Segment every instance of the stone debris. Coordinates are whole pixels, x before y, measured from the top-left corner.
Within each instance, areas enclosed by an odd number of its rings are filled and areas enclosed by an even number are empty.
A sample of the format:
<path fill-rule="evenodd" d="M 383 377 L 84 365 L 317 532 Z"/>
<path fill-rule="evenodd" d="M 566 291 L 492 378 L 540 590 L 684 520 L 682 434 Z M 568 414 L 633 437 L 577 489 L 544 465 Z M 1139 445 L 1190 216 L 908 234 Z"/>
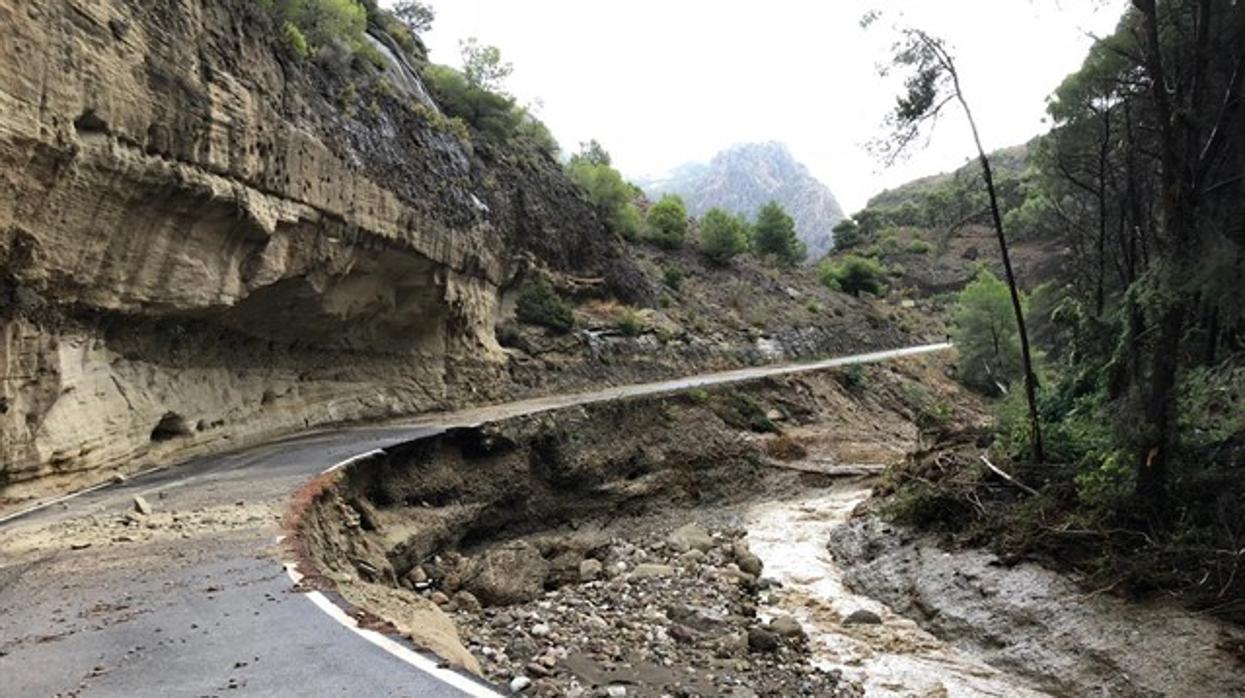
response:
<path fill-rule="evenodd" d="M 485 603 L 481 610 L 446 595 L 446 582 L 468 588 L 471 582 L 458 571 L 480 569 L 480 561 L 494 559 L 497 550 L 512 551 L 511 559 L 528 558 L 528 543 L 512 541 L 492 551 L 477 553 L 474 559 L 455 559 L 455 553 L 442 554 L 435 565 L 424 564 L 430 588 L 421 593 L 449 608 L 466 646 L 480 661 L 485 677 L 526 696 L 602 698 L 613 696 L 814 696 L 830 698 L 862 695 L 860 687 L 813 665 L 806 634 L 796 619 L 782 616 L 767 623 L 757 615 L 765 601 L 759 580 L 760 562 L 734 530 L 709 531 L 697 525 L 682 527 L 667 537 L 637 534 L 637 540 L 612 538 L 571 567 L 579 573 L 568 581 L 549 566 L 546 587 L 528 601 L 507 604 Z M 568 546 L 554 546 L 551 555 L 562 558 Z"/>
<path fill-rule="evenodd" d="M 146 499 L 141 495 L 134 495 L 133 500 L 133 504 L 135 512 L 142 515 L 147 516 L 151 515 L 153 513 L 153 509 Z"/>
<path fill-rule="evenodd" d="M 882 620 L 878 614 L 865 609 L 858 609 L 847 616 L 841 623 L 846 626 L 853 625 L 874 625 L 881 624 Z"/>

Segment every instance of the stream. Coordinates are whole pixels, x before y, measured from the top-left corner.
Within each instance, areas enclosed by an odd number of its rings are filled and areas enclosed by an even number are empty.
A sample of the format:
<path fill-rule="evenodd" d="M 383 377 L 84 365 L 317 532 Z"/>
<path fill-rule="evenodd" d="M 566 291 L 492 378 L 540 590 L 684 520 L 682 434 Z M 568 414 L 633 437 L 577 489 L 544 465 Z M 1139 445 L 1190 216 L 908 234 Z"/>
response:
<path fill-rule="evenodd" d="M 841 671 L 846 678 L 863 683 L 867 696 L 1045 696 L 975 658 L 953 648 L 875 600 L 854 594 L 844 586 L 841 570 L 826 549 L 831 530 L 847 521 L 853 509 L 870 496 L 868 483 L 844 482 L 809 498 L 767 502 L 750 507 L 745 516 L 751 549 L 764 561 L 767 576 L 782 583 L 781 589 L 769 595 L 765 611 L 770 615 L 791 615 L 804 626 L 819 667 Z M 883 623 L 844 625 L 842 620 L 859 609 L 876 613 Z"/>

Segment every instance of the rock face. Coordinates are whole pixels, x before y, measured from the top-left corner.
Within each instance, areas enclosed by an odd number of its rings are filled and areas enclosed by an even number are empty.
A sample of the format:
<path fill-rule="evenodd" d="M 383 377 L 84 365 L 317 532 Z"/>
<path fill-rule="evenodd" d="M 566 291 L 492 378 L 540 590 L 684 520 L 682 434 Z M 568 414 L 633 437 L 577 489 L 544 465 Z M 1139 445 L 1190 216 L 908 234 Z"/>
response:
<path fill-rule="evenodd" d="M 417 75 L 393 60 L 384 74 L 345 65 L 332 70 L 292 59 L 273 44 L 273 21 L 250 0 L 170 0 L 155 6 L 133 0 L 0 0 L 0 216 L 0 499 L 101 479 L 100 469 L 132 469 L 317 424 L 398 414 L 463 400 L 498 383 L 502 354 L 493 335 L 502 293 L 529 264 L 600 275 L 619 257 L 617 247 L 550 156 L 527 144 L 494 141 L 473 131 L 469 142 L 435 126 Z M 396 89 L 379 86 L 395 73 L 403 77 Z M 359 107 L 345 103 L 357 84 Z"/>
<path fill-rule="evenodd" d="M 832 228 L 845 217 L 831 190 L 810 174 L 805 166 L 796 160 L 784 144 L 773 142 L 735 145 L 717 154 L 709 164 L 688 164 L 675 169 L 668 178 L 644 182 L 642 186 L 650 196 L 656 197 L 663 193 L 675 193 L 682 196 L 691 215 L 701 216 L 711 208 L 718 207 L 751 217 L 770 200 L 777 200 L 795 220 L 797 233 L 809 248 L 808 261 L 814 261 L 826 254 L 832 246 Z"/>

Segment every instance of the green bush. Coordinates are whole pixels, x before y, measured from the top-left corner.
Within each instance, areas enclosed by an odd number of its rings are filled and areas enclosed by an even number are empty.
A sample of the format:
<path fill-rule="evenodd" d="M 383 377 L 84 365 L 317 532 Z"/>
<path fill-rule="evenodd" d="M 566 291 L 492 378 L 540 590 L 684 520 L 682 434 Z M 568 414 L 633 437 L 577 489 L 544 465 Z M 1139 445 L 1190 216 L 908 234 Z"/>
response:
<path fill-rule="evenodd" d="M 633 202 L 634 192 L 631 186 L 609 165 L 607 153 L 603 162 L 597 155 L 585 151 L 572 156 L 566 167 L 567 176 L 586 191 L 589 200 L 600 212 L 609 227 L 615 232 L 630 240 L 638 239 L 643 226 L 640 214 Z"/>
<path fill-rule="evenodd" d="M 429 107 L 422 102 L 413 101 L 410 107 L 411 111 L 426 121 L 433 129 L 450 134 L 464 143 L 470 143 L 470 131 L 465 121 L 460 118 L 447 116 L 439 110 Z"/>
<path fill-rule="evenodd" d="M 776 201 L 771 201 L 761 208 L 757 215 L 752 242 L 754 247 L 759 254 L 773 257 L 782 263 L 793 266 L 803 261 L 807 255 L 806 245 L 796 236 L 794 221 Z"/>
<path fill-rule="evenodd" d="M 822 283 L 833 289 L 859 296 L 861 292 L 867 292 L 879 296 L 884 294 L 886 290 L 885 279 L 887 270 L 874 259 L 849 254 L 837 261 L 827 263 L 822 270 Z"/>
<path fill-rule="evenodd" d="M 307 55 L 312 52 L 320 53 L 339 42 L 355 53 L 376 52 L 366 38 L 367 16 L 365 8 L 355 0 L 276 0 L 267 7 L 283 21 L 282 28 L 283 39 L 295 55 Z M 300 52 L 298 38 L 302 38 Z"/>
<path fill-rule="evenodd" d="M 299 59 L 305 59 L 309 54 L 309 49 L 306 38 L 300 29 L 293 22 L 287 21 L 283 24 L 282 34 L 286 47 Z"/>
<path fill-rule="evenodd" d="M 681 247 L 685 239 L 688 226 L 686 209 L 681 198 L 673 194 L 665 194 L 660 201 L 650 207 L 647 219 L 650 239 L 657 245 L 666 249 L 677 249 Z"/>
<path fill-rule="evenodd" d="M 516 307 L 516 317 L 523 322 L 544 327 L 562 333 L 570 331 L 574 324 L 573 310 L 543 278 L 536 277 L 525 282 L 520 289 Z"/>
<path fill-rule="evenodd" d="M 915 239 L 911 241 L 907 247 L 907 252 L 914 254 L 928 254 L 932 252 L 933 246 L 929 243 L 920 239 Z"/>
<path fill-rule="evenodd" d="M 679 290 L 686 274 L 680 269 L 676 267 L 665 268 L 663 275 L 663 282 L 665 286 L 675 291 Z"/>
<path fill-rule="evenodd" d="M 643 333 L 645 326 L 642 316 L 634 309 L 629 308 L 625 309 L 619 322 L 619 328 L 623 335 L 629 337 L 636 337 Z"/>
<path fill-rule="evenodd" d="M 864 242 L 864 234 L 859 225 L 851 219 L 845 219 L 832 228 L 833 238 L 833 249 L 837 252 L 843 251 L 858 246 Z"/>
<path fill-rule="evenodd" d="M 987 390 L 996 390 L 996 384 L 1006 385 L 1023 376 L 1019 337 L 1008 288 L 1004 283 L 987 270 L 982 269 L 975 280 L 960 293 L 953 321 L 952 335 L 960 356 L 958 377 L 968 385 Z"/>
<path fill-rule="evenodd" d="M 515 134 L 526 116 L 524 111 L 518 107 L 512 97 L 471 84 L 463 73 L 448 66 L 430 64 L 423 69 L 424 80 L 437 102 L 447 115 L 462 119 L 476 128 L 497 138 L 507 138 Z"/>
<path fill-rule="evenodd" d="M 723 264 L 747 249 L 748 243 L 748 223 L 740 217 L 731 214 L 719 208 L 712 208 L 700 220 L 700 246 L 703 253 L 716 263 Z"/>

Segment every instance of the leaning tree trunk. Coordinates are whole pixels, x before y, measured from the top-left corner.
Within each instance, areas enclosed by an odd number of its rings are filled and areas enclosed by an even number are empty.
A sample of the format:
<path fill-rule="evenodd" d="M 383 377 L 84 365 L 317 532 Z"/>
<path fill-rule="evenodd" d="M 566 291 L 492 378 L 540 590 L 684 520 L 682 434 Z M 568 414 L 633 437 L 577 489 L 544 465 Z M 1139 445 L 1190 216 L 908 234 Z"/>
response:
<path fill-rule="evenodd" d="M 1021 345 L 1025 392 L 1029 414 L 1032 457 L 1039 463 L 1045 460 L 1041 429 L 1036 399 L 1037 377 L 1033 367 L 1031 351 L 1021 299 L 1010 258 L 990 162 L 982 144 L 977 126 L 971 110 L 962 93 L 957 72 L 949 65 L 949 70 L 954 84 L 955 96 L 963 109 L 970 126 L 978 154 L 989 199 L 992 219 L 997 238 Z"/>

